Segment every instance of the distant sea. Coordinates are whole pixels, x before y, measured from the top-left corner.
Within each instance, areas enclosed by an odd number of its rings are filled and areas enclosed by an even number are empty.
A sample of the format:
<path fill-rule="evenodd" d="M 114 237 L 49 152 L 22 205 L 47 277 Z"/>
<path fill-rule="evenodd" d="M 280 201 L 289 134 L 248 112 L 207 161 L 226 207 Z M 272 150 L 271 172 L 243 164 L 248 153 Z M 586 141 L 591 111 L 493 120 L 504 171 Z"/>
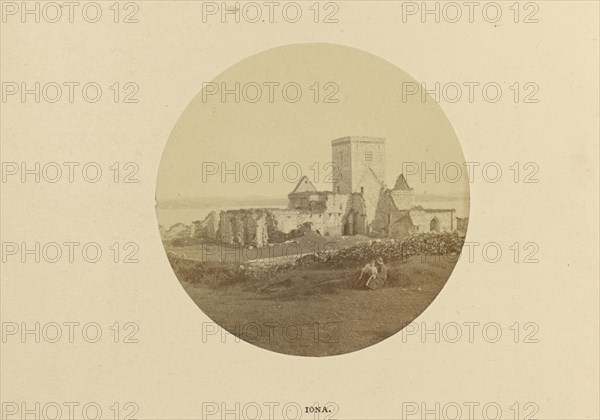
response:
<path fill-rule="evenodd" d="M 168 202 L 160 203 L 157 207 L 157 213 L 158 223 L 164 227 L 168 228 L 177 223 L 191 224 L 192 221 L 203 220 L 212 210 L 217 212 L 225 210 L 259 208 L 287 208 L 287 200 L 269 199 L 254 198 L 245 202 L 250 204 L 237 204 L 243 201 L 238 199 L 233 202 L 224 198 L 214 199 L 208 198 L 204 200 L 188 200 L 182 201 L 172 200 Z M 456 217 L 468 217 L 469 211 L 469 200 L 461 197 L 424 196 L 422 195 L 416 195 L 416 204 L 425 208 L 438 209 L 456 209 Z"/>

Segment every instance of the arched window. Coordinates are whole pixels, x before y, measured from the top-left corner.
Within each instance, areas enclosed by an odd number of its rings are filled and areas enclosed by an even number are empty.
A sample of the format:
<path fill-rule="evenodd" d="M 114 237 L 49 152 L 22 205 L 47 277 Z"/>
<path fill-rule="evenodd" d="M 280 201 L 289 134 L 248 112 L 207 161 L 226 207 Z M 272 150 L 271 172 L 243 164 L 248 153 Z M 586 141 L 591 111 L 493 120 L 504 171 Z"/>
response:
<path fill-rule="evenodd" d="M 433 232 L 439 232 L 439 221 L 437 217 L 435 217 L 431 220 L 430 225 L 430 231 Z"/>

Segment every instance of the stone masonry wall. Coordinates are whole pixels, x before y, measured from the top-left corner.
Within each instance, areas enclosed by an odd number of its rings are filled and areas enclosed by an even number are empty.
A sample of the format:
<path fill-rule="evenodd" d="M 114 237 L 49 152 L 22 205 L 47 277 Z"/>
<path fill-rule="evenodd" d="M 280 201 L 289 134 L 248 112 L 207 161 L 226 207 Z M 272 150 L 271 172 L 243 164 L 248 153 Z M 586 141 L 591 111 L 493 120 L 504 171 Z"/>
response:
<path fill-rule="evenodd" d="M 413 224 L 418 228 L 417 233 L 426 233 L 431 231 L 430 229 L 431 223 L 434 218 L 437 218 L 438 222 L 439 232 L 451 232 L 456 229 L 456 224 L 454 220 L 454 214 L 452 211 L 444 210 L 433 210 L 427 209 L 427 210 L 416 208 L 409 211 Z"/>

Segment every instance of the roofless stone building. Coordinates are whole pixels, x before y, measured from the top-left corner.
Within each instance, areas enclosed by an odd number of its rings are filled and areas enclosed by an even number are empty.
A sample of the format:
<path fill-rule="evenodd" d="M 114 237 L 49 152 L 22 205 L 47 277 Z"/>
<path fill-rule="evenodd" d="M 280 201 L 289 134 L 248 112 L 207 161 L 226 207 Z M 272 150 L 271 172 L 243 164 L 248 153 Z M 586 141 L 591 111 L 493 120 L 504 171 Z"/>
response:
<path fill-rule="evenodd" d="M 318 191 L 307 176 L 302 177 L 288 197 L 288 209 L 258 209 L 222 211 L 219 216 L 216 239 L 225 243 L 244 245 L 265 246 L 270 240 L 308 223 L 314 231 L 318 230 L 320 234 L 332 236 L 361 234 L 368 236 L 401 239 L 411 234 L 423 232 L 451 232 L 457 229 L 454 209 L 427 209 L 415 204 L 414 192 L 403 175 L 399 175 L 392 189 L 388 189 L 384 183 L 386 166 L 385 138 L 350 136 L 332 140 L 333 184 L 332 191 Z"/>

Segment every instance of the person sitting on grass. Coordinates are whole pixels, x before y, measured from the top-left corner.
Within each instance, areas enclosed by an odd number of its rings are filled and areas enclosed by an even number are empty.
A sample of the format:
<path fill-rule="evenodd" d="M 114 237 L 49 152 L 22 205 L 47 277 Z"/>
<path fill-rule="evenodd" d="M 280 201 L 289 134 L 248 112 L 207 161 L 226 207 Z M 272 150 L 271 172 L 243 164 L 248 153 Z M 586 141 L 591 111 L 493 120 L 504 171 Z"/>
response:
<path fill-rule="evenodd" d="M 370 262 L 365 265 L 361 272 L 360 276 L 358 280 L 358 286 L 361 288 L 369 287 L 370 282 L 374 280 L 377 276 L 378 272 L 376 266 L 376 260 L 372 259 Z"/>
<path fill-rule="evenodd" d="M 371 289 L 378 289 L 384 287 L 385 283 L 387 279 L 387 269 L 384 264 L 381 256 L 376 259 L 376 266 L 378 273 L 375 279 L 370 281 L 367 286 Z"/>

